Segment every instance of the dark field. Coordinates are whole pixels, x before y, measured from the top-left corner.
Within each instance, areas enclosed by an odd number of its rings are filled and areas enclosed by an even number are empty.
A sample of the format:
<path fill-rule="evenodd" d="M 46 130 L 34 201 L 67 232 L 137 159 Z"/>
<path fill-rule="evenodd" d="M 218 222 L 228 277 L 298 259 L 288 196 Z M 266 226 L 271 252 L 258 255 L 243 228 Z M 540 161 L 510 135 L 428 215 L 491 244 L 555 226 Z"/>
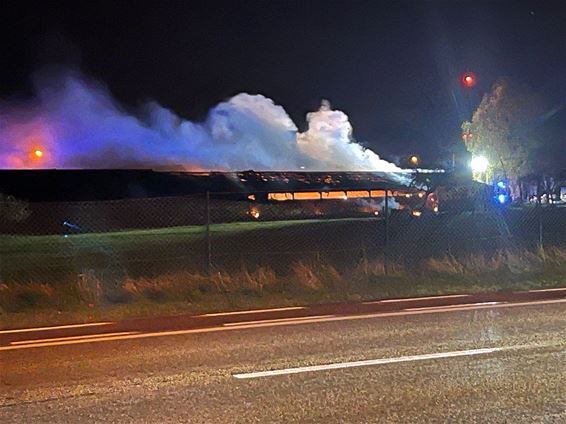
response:
<path fill-rule="evenodd" d="M 566 245 L 566 208 L 534 208 L 522 210 L 508 210 L 503 213 L 498 212 L 428 215 L 417 218 L 393 211 L 387 222 L 382 218 L 302 219 L 246 222 L 214 223 L 209 226 L 197 225 L 74 234 L 26 235 L 0 235 L 0 278 L 5 282 L 22 282 L 35 281 L 55 283 L 76 279 L 78 274 L 92 270 L 100 279 L 109 278 L 152 276 L 167 272 L 185 271 L 206 273 L 212 270 L 232 270 L 247 267 L 269 266 L 279 273 L 285 272 L 292 262 L 325 261 L 340 270 L 351 269 L 362 259 L 391 261 L 409 268 L 418 268 L 424 259 L 447 256 L 461 258 L 471 254 L 491 255 L 499 250 L 534 249 L 540 245 L 560 247 Z M 223 209 L 224 216 L 245 214 L 240 210 Z"/>

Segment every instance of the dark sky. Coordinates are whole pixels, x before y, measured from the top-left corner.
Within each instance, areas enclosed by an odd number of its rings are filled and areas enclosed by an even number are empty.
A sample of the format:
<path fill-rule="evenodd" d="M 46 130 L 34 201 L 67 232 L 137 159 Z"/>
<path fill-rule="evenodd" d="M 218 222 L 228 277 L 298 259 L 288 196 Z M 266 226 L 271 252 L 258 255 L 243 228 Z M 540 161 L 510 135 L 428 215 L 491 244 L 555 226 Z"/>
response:
<path fill-rule="evenodd" d="M 117 0 L 112 2 L 15 2 L 2 10 L 0 21 L 2 64 L 0 68 L 0 95 L 4 97 L 23 94 L 30 90 L 30 76 L 33 71 L 51 63 L 68 63 L 105 82 L 121 102 L 132 107 L 148 99 L 154 99 L 187 119 L 203 119 L 208 109 L 218 102 L 239 92 L 262 93 L 284 106 L 299 127 L 303 129 L 305 113 L 318 107 L 322 98 L 328 98 L 333 106 L 348 113 L 353 124 L 355 137 L 385 156 L 415 152 L 431 157 L 437 155 L 439 147 L 458 142 L 460 122 L 468 117 L 495 79 L 501 76 L 512 76 L 525 81 L 556 105 L 566 98 L 566 2 L 534 1 L 530 2 L 428 1 L 407 3 L 398 1 L 267 1 L 164 1 L 146 2 Z M 478 73 L 478 85 L 472 90 L 465 91 L 457 82 L 461 73 L 468 70 Z M 566 119 L 563 111 L 551 119 Z"/>

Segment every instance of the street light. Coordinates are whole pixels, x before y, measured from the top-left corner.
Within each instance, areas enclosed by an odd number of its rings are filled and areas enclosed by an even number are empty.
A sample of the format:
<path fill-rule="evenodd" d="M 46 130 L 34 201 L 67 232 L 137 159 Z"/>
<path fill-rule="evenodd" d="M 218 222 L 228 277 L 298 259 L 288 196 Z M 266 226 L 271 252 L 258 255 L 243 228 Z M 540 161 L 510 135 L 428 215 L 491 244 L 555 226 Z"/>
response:
<path fill-rule="evenodd" d="M 416 155 L 412 155 L 409 159 L 410 163 L 414 166 L 417 166 L 419 163 L 419 159 Z"/>
<path fill-rule="evenodd" d="M 472 158 L 471 163 L 471 167 L 473 172 L 478 173 L 482 173 L 486 171 L 488 167 L 489 163 L 488 159 L 484 156 L 476 156 Z"/>

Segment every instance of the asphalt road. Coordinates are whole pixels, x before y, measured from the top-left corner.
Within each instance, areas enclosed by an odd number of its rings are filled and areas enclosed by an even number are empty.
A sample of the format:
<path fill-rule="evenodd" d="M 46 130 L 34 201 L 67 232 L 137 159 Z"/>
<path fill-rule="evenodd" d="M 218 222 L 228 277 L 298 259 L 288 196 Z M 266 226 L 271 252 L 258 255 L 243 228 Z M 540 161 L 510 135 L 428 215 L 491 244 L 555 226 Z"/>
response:
<path fill-rule="evenodd" d="M 0 331 L 0 423 L 72 422 L 198 423 L 265 422 L 295 423 L 452 422 L 566 422 L 566 289 L 518 293 L 396 300 L 300 308 L 131 321 L 59 328 Z"/>

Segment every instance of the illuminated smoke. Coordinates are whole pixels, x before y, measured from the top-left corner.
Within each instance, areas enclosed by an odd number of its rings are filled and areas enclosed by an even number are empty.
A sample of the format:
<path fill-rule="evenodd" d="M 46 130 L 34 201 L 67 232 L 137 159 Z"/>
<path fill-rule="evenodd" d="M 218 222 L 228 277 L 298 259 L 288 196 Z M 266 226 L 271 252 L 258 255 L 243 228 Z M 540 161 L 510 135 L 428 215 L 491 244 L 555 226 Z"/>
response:
<path fill-rule="evenodd" d="M 381 159 L 372 151 L 354 142 L 352 135 L 352 127 L 346 114 L 338 110 L 332 110 L 328 101 L 324 99 L 319 111 L 307 113 L 308 130 L 303 133 L 298 133 L 297 138 L 299 150 L 304 157 L 308 168 L 315 170 L 365 170 L 389 172 L 400 172 L 399 168 L 394 164 Z"/>
<path fill-rule="evenodd" d="M 204 122 L 193 122 L 182 119 L 169 110 L 154 102 L 146 103 L 137 116 L 128 112 L 114 100 L 105 86 L 97 82 L 88 81 L 78 73 L 68 71 L 54 75 L 44 75 L 37 80 L 35 97 L 32 101 L 18 104 L 0 103 L 0 168 L 145 168 L 230 171 L 239 170 L 304 170 L 323 171 L 338 170 L 395 172 L 401 170 L 353 141 L 351 125 L 345 113 L 331 109 L 327 101 L 318 110 L 307 115 L 308 130 L 300 134 L 296 126 L 282 107 L 262 95 L 239 94 L 211 109 Z"/>

